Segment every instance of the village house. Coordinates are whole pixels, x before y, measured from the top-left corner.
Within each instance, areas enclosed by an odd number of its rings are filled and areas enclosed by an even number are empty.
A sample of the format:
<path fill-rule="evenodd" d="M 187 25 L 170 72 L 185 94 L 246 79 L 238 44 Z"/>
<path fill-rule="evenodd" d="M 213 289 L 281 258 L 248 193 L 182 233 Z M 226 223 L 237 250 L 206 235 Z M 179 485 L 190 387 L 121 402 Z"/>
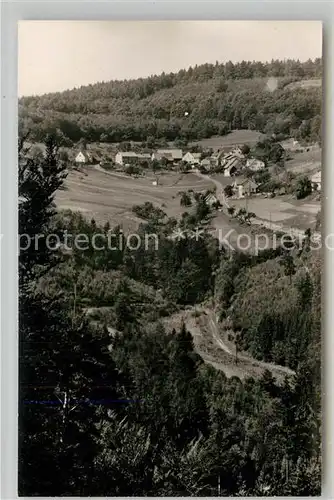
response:
<path fill-rule="evenodd" d="M 212 154 L 211 159 L 210 157 L 213 166 L 215 167 L 219 167 L 221 162 L 221 161 L 226 153 L 223 151 L 217 151 L 216 153 Z"/>
<path fill-rule="evenodd" d="M 88 164 L 93 162 L 93 158 L 91 154 L 86 151 L 82 150 L 80 150 L 76 156 L 75 158 L 75 162 L 78 164 Z"/>
<path fill-rule="evenodd" d="M 210 170 L 213 165 L 211 159 L 212 158 L 205 158 L 201 160 L 200 165 L 206 169 Z"/>
<path fill-rule="evenodd" d="M 173 157 L 171 153 L 169 152 L 165 152 L 164 154 L 157 152 L 154 153 L 152 153 L 151 160 L 153 161 L 155 161 L 153 160 L 161 162 L 159 161 L 165 160 L 170 163 L 174 163 Z"/>
<path fill-rule="evenodd" d="M 183 161 L 193 166 L 196 165 L 200 164 L 201 154 L 202 153 L 194 153 L 188 152 L 182 157 L 182 161 Z"/>
<path fill-rule="evenodd" d="M 242 152 L 241 148 L 238 146 L 228 146 L 230 147 L 225 147 L 219 150 L 212 154 L 211 158 L 213 166 L 218 167 L 222 165 L 224 161 L 226 162 L 229 158 L 236 157 L 240 159 L 244 159 L 244 155 Z"/>
<path fill-rule="evenodd" d="M 264 169 L 265 167 L 265 163 L 262 161 L 255 158 L 250 158 L 252 159 L 247 159 L 246 164 L 246 168 L 247 168 L 252 171 L 256 172 Z"/>
<path fill-rule="evenodd" d="M 182 160 L 183 154 L 182 150 L 178 149 L 158 149 L 156 152 L 152 153 L 151 157 L 152 161 L 155 160 L 161 161 L 163 158 L 170 162 L 175 163 L 176 163 Z"/>
<path fill-rule="evenodd" d="M 229 177 L 236 175 L 238 171 L 240 171 L 243 167 L 243 163 L 240 157 L 237 156 L 233 154 L 229 154 L 224 157 L 221 161 L 221 165 L 223 168 L 224 176 Z"/>
<path fill-rule="evenodd" d="M 205 197 L 205 201 L 207 205 L 211 206 L 215 205 L 218 201 L 218 200 L 214 193 L 210 193 Z"/>
<path fill-rule="evenodd" d="M 151 155 L 147 153 L 141 154 L 133 152 L 118 152 L 115 157 L 115 163 L 122 166 L 127 165 L 139 163 L 146 160 L 146 161 L 151 159 Z"/>
<path fill-rule="evenodd" d="M 240 177 L 236 179 L 232 185 L 232 187 L 235 193 L 238 198 L 243 198 L 246 196 L 250 196 L 254 195 L 257 191 L 258 187 L 258 184 L 251 179 Z"/>
<path fill-rule="evenodd" d="M 321 171 L 318 171 L 318 172 L 311 176 L 311 181 L 313 189 L 316 190 L 320 191 L 321 189 Z"/>

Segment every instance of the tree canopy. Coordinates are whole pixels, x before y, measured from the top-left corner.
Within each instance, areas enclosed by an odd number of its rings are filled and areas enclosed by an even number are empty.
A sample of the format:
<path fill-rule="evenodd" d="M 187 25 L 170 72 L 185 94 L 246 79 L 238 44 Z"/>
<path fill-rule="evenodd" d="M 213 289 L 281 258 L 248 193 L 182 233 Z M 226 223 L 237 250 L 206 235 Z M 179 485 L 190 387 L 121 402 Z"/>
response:
<path fill-rule="evenodd" d="M 267 134 L 282 134 L 306 141 L 320 141 L 322 92 L 321 87 L 291 88 L 288 83 L 305 78 L 321 78 L 322 70 L 321 59 L 303 62 L 290 60 L 284 61 L 274 60 L 268 63 L 254 62 L 204 64 L 174 73 L 157 75 L 133 80 L 103 82 L 66 91 L 39 96 L 23 97 L 19 100 L 20 128 L 30 132 L 32 140 L 42 141 L 47 133 L 58 131 L 65 141 L 76 142 L 82 139 L 91 142 L 147 141 L 152 144 L 152 140 L 163 138 L 168 141 L 193 140 L 219 135 L 224 135 L 233 129 L 246 129 L 257 130 Z M 269 78 L 277 78 L 277 90 L 269 91 L 267 84 Z"/>

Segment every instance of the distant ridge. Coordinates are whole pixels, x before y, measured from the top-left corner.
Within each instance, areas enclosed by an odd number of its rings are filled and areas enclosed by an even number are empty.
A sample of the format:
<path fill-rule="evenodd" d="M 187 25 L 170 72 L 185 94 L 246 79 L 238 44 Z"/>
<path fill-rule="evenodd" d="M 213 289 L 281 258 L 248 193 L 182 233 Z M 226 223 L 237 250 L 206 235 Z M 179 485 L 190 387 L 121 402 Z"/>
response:
<path fill-rule="evenodd" d="M 288 60 L 284 61 L 227 63 L 205 64 L 167 74 L 134 80 L 97 83 L 76 89 L 34 97 L 24 97 L 19 100 L 20 131 L 29 131 L 32 140 L 39 142 L 51 131 L 57 131 L 69 145 L 83 138 L 89 142 L 107 142 L 112 143 L 132 140 L 138 142 L 159 140 L 188 142 L 225 134 L 234 129 L 244 129 L 257 130 L 265 134 L 282 133 L 288 136 L 298 136 L 298 131 L 303 123 L 303 140 L 315 141 L 319 137 L 321 118 L 321 89 L 322 59 L 304 62 Z M 277 85 L 271 89 L 267 85 L 269 79 L 277 79 Z"/>

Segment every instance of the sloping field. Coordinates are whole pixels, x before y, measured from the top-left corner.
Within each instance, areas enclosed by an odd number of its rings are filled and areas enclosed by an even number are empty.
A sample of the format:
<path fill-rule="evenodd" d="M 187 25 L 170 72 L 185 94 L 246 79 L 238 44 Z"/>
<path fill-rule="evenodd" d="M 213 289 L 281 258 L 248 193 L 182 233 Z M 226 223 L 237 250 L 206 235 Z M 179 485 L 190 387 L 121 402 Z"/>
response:
<path fill-rule="evenodd" d="M 316 148 L 311 150 L 293 154 L 293 158 L 287 161 L 285 165 L 287 170 L 292 172 L 296 174 L 303 174 L 308 175 L 317 171 L 321 169 L 321 159 L 322 153 L 320 148 Z"/>
<path fill-rule="evenodd" d="M 252 145 L 259 141 L 261 138 L 266 137 L 261 132 L 245 129 L 247 130 L 234 130 L 225 136 L 217 136 L 205 139 L 198 141 L 192 143 L 192 145 L 199 145 L 205 148 L 211 148 L 215 150 L 225 147 L 231 146 L 239 144 L 245 144 Z"/>
<path fill-rule="evenodd" d="M 65 189 L 57 191 L 56 198 L 56 204 L 59 209 L 69 209 L 80 212 L 102 224 L 108 221 L 113 225 L 121 224 L 125 230 L 135 229 L 141 221 L 131 210 L 134 205 L 142 204 L 148 201 L 161 208 L 170 216 L 178 216 L 185 210 L 180 205 L 180 199 L 178 192 L 190 189 L 201 191 L 212 188 L 212 184 L 192 174 L 167 173 L 158 177 L 158 186 L 151 184 L 157 178 L 152 176 L 137 178 L 101 171 L 93 167 L 85 167 L 82 172 L 72 171 L 66 180 Z"/>
<path fill-rule="evenodd" d="M 258 218 L 274 223 L 280 223 L 284 228 L 295 227 L 304 230 L 308 228 L 314 229 L 316 222 L 316 216 L 322 207 L 320 201 L 296 200 L 292 200 L 287 197 L 279 197 L 271 199 L 269 198 L 255 197 L 245 200 L 233 200 L 233 205 L 238 209 L 247 206 L 248 210 L 255 213 Z"/>
<path fill-rule="evenodd" d="M 284 88 L 291 90 L 300 89 L 298 88 L 305 89 L 315 87 L 321 87 L 322 85 L 322 80 L 320 79 L 306 79 L 308 80 L 303 80 L 295 82 L 289 84 Z"/>

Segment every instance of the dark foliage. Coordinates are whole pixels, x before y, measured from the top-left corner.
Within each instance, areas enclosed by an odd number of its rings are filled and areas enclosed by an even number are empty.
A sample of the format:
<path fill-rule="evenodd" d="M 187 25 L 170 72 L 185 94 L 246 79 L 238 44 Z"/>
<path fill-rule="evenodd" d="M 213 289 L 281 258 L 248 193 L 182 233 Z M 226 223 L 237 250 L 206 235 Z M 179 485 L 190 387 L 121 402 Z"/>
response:
<path fill-rule="evenodd" d="M 320 141 L 321 115 L 321 88 L 291 89 L 286 84 L 305 78 L 320 78 L 322 73 L 321 59 L 302 63 L 298 61 L 272 61 L 266 64 L 259 62 L 249 62 L 218 64 L 206 64 L 173 73 L 135 80 L 100 83 L 60 93 L 49 94 L 39 97 L 25 97 L 20 99 L 19 106 L 20 125 L 23 130 L 29 130 L 33 139 L 40 142 L 48 132 L 57 131 L 68 141 L 76 142 L 83 138 L 90 142 L 152 141 L 162 139 L 169 141 L 191 140 L 226 134 L 233 129 L 247 129 L 258 130 L 267 134 L 288 135 L 307 141 Z M 274 92 L 267 90 L 268 77 L 277 77 L 278 88 Z"/>
<path fill-rule="evenodd" d="M 43 245 L 39 253 L 20 254 L 19 338 L 20 344 L 19 445 L 19 495 L 28 496 L 238 496 L 320 495 L 320 386 L 320 276 L 318 264 L 305 248 L 300 256 L 293 251 L 269 250 L 257 256 L 237 254 L 230 258 L 218 248 L 218 242 L 205 232 L 197 241 L 187 232 L 209 214 L 203 197 L 197 196 L 192 214 L 183 218 L 184 237 L 172 237 L 178 222 L 149 204 L 134 209 L 146 222 L 139 227 L 139 235 L 154 231 L 159 237 L 159 246 L 152 240 L 147 248 L 126 249 L 121 228 L 114 228 L 115 249 L 95 250 L 92 244 L 86 249 L 52 253 Z M 214 300 L 240 333 L 238 347 L 251 351 L 254 356 L 293 367 L 297 374 L 279 386 L 268 371 L 259 380 L 230 378 L 204 362 L 195 350 L 192 336 L 183 325 L 168 333 L 159 320 L 181 306 L 199 303 L 208 298 Z M 61 186 L 63 171 L 56 156 L 52 155 L 38 167 L 22 156 L 22 165 L 33 165 L 22 178 L 26 202 L 20 205 L 20 228 L 33 237 L 36 231 L 80 234 L 109 234 L 110 224 L 100 228 L 94 220 L 88 222 L 80 215 L 67 212 L 55 217 L 52 202 L 55 189 Z M 91 305 L 108 305 L 109 317 L 92 319 L 87 311 Z M 147 80 L 143 80 L 141 100 L 154 93 Z M 132 82 L 115 86 L 122 100 L 124 88 L 130 92 Z M 226 71 L 236 71 L 237 66 L 226 64 Z M 174 83 L 165 75 L 166 89 Z M 223 94 L 227 89 L 221 83 L 217 90 Z M 305 274 L 305 261 L 310 271 Z"/>

